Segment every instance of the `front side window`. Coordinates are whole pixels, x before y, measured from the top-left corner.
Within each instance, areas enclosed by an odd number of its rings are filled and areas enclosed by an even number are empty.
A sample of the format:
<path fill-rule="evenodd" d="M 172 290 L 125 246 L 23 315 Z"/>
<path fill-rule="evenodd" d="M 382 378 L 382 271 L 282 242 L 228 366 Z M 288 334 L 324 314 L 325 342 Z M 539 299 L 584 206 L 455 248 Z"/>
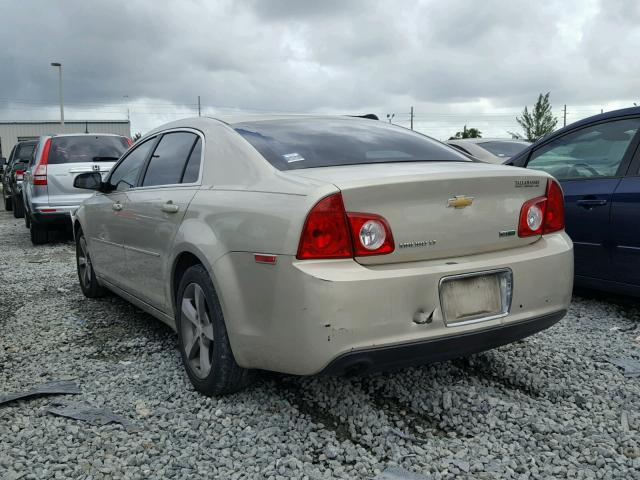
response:
<path fill-rule="evenodd" d="M 279 170 L 288 170 L 321 167 L 363 164 L 407 162 L 443 161 L 469 162 L 472 160 L 445 145 L 418 133 L 382 122 L 371 120 L 356 120 L 345 118 L 300 118 L 253 121 L 233 124 L 232 127 L 246 140 L 270 163 Z"/>
<path fill-rule="evenodd" d="M 184 171 L 185 165 L 196 141 L 199 137 L 193 133 L 187 132 L 173 132 L 163 135 L 151 158 L 145 174 L 142 186 L 172 185 L 181 183 L 182 176 Z"/>
<path fill-rule="evenodd" d="M 544 171 L 560 180 L 567 179 L 583 179 L 615 176 L 630 144 L 640 125 L 640 119 L 633 119 L 619 120 L 587 127 L 563 136 L 549 143 L 534 151 L 526 167 Z"/>
<path fill-rule="evenodd" d="M 141 169 L 155 142 L 155 138 L 152 138 L 133 148 L 122 162 L 116 166 L 110 177 L 109 182 L 117 191 L 123 191 L 135 187 Z"/>

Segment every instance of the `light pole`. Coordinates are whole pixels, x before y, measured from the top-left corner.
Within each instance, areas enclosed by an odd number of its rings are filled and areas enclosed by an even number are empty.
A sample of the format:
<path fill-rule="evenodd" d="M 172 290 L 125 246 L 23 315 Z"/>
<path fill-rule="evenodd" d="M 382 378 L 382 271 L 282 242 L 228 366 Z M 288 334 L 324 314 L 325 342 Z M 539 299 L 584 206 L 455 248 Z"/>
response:
<path fill-rule="evenodd" d="M 58 62 L 52 62 L 50 66 L 59 68 L 59 90 L 60 112 L 60 121 L 61 125 L 64 125 L 64 117 L 63 94 L 63 85 L 62 68 L 62 64 Z"/>

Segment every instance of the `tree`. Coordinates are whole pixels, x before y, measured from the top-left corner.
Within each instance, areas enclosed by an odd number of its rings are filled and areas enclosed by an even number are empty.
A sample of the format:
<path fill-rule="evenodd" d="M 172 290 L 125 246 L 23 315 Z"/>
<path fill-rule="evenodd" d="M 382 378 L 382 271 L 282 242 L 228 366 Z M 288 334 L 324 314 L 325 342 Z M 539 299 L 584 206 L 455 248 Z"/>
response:
<path fill-rule="evenodd" d="M 481 134 L 482 132 L 475 128 L 469 128 L 468 130 L 466 125 L 464 125 L 463 130 L 462 132 L 456 132 L 455 136 L 451 137 L 450 136 L 450 140 L 458 139 L 477 138 L 481 138 Z"/>
<path fill-rule="evenodd" d="M 551 105 L 549 99 L 550 91 L 544 95 L 540 94 L 537 101 L 533 107 L 531 114 L 525 105 L 522 117 L 516 117 L 516 120 L 523 129 L 526 139 L 533 142 L 554 131 L 559 120 L 553 116 Z"/>

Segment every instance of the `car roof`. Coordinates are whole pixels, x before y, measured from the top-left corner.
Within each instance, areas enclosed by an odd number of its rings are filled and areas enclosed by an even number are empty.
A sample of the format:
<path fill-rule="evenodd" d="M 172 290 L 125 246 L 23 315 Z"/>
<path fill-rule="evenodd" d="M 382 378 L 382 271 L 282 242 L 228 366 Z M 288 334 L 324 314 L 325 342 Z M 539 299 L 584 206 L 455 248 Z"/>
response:
<path fill-rule="evenodd" d="M 387 124 L 384 122 L 358 116 L 344 115 L 295 114 L 238 114 L 236 115 L 223 115 L 211 116 L 189 117 L 167 123 L 159 126 L 147 132 L 142 138 L 147 138 L 160 132 L 177 128 L 189 128 L 202 129 L 214 123 L 227 125 L 231 127 L 235 125 L 250 122 L 256 122 L 282 120 L 329 119 L 338 119 L 346 121 L 361 122 L 373 122 L 371 121 Z"/>
<path fill-rule="evenodd" d="M 69 137 L 74 136 L 72 137 L 81 136 L 105 136 L 124 137 L 124 135 L 109 133 L 64 133 L 60 134 L 55 134 L 45 135 L 45 137 Z"/>
<path fill-rule="evenodd" d="M 495 142 L 516 143 L 520 143 L 529 144 L 530 142 L 520 139 L 498 138 L 486 137 L 488 138 L 483 137 L 479 138 L 455 139 L 446 140 L 448 144 L 449 142 L 453 143 L 455 142 L 466 143 L 472 143 L 476 144 L 488 142 Z"/>

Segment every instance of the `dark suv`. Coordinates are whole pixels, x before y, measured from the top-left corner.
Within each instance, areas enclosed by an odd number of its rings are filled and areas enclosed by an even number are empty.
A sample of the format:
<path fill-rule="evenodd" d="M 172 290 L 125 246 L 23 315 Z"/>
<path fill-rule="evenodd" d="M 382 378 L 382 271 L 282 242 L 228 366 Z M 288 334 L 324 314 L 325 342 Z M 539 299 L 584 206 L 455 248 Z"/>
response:
<path fill-rule="evenodd" d="M 19 142 L 13 147 L 4 170 L 0 175 L 0 179 L 2 183 L 2 191 L 5 210 L 9 211 L 13 210 L 15 218 L 23 218 L 24 210 L 22 199 L 22 186 L 23 176 L 28 164 L 32 158 L 37 141 L 36 140 Z"/>

